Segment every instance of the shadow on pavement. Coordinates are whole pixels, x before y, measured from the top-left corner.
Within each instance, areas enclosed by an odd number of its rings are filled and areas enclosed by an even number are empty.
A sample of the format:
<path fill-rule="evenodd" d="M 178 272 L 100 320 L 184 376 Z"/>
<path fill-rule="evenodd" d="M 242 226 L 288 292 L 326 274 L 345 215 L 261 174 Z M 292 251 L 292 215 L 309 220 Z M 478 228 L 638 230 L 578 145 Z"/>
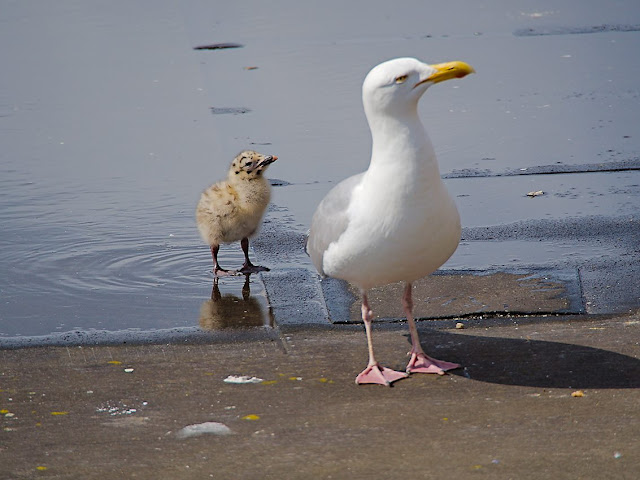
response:
<path fill-rule="evenodd" d="M 606 350 L 579 345 L 548 341 L 477 336 L 465 334 L 452 334 L 439 331 L 421 330 L 421 338 L 423 347 L 427 353 L 437 358 L 460 363 L 464 368 L 448 372 L 454 375 L 463 376 L 480 381 L 499 384 L 549 388 L 611 389 L 624 388 L 640 388 L 640 359 Z"/>

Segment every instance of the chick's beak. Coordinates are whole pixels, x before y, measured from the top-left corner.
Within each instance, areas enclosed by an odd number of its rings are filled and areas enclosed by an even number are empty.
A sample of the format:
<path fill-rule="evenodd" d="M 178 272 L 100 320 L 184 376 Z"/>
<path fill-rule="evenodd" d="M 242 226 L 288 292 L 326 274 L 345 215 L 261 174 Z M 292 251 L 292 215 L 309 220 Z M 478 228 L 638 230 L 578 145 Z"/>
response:
<path fill-rule="evenodd" d="M 270 164 L 276 161 L 278 158 L 277 156 L 267 155 L 269 156 L 265 156 L 259 163 L 258 166 L 265 166 Z"/>
<path fill-rule="evenodd" d="M 416 84 L 416 87 L 426 82 L 437 83 L 455 78 L 462 78 L 471 73 L 476 73 L 473 67 L 466 63 L 461 61 L 453 61 L 439 64 L 429 65 L 436 71 L 429 76 Z"/>

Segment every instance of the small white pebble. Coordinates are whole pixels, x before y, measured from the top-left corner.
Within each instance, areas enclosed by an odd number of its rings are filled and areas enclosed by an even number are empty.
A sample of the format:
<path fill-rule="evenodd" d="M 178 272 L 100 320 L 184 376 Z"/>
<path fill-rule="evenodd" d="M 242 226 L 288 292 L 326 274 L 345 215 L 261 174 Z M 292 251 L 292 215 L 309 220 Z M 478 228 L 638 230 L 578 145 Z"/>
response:
<path fill-rule="evenodd" d="M 228 435 L 232 433 L 231 429 L 222 423 L 214 422 L 206 422 L 200 424 L 188 425 L 177 432 L 176 436 L 179 438 L 187 438 L 206 434 L 219 435 Z"/>
<path fill-rule="evenodd" d="M 123 372 L 130 373 L 131 373 L 135 370 L 132 368 L 127 368 L 123 370 L 125 371 Z"/>
<path fill-rule="evenodd" d="M 465 327 L 464 323 L 458 322 L 455 327 L 457 329 L 464 329 Z"/>
<path fill-rule="evenodd" d="M 238 384 L 259 383 L 263 382 L 264 380 L 258 377 L 242 376 L 229 375 L 228 377 L 223 380 L 226 383 Z"/>

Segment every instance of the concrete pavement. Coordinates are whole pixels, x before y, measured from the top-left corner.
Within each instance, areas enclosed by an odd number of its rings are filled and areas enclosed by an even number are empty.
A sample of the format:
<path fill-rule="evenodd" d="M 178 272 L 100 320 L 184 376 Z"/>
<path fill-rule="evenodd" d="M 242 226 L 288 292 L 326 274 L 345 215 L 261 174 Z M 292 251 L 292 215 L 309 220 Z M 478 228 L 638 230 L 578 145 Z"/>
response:
<path fill-rule="evenodd" d="M 236 340 L 194 344 L 53 347 L 0 350 L 0 479 L 46 478 L 57 479 L 190 479 L 429 478 L 556 479 L 571 478 L 634 479 L 640 469 L 640 312 L 613 317 L 556 317 L 466 321 L 466 329 L 454 329 L 449 322 L 419 322 L 423 347 L 434 356 L 461 363 L 466 367 L 446 376 L 414 375 L 391 388 L 354 385 L 354 377 L 366 364 L 366 342 L 360 326 L 286 326 L 266 330 L 263 337 L 237 335 Z M 378 359 L 392 368 L 403 369 L 408 344 L 406 324 L 377 324 L 373 335 Z M 228 426 L 232 434 L 180 438 L 178 433 L 185 426 L 214 421 Z M 230 375 L 245 375 L 262 379 L 261 383 L 231 384 L 223 380 Z"/>

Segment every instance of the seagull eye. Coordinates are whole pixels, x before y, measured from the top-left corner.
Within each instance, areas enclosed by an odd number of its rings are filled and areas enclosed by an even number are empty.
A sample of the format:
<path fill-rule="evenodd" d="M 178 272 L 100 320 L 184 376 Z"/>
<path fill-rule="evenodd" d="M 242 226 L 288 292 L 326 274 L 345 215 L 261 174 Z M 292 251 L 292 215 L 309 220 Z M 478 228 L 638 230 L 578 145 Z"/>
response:
<path fill-rule="evenodd" d="M 395 82 L 397 84 L 401 84 L 405 82 L 407 80 L 408 76 L 409 75 L 401 75 L 403 76 L 396 77 Z"/>
<path fill-rule="evenodd" d="M 249 167 L 254 163 L 250 161 L 248 163 L 247 161 L 245 165 Z"/>

